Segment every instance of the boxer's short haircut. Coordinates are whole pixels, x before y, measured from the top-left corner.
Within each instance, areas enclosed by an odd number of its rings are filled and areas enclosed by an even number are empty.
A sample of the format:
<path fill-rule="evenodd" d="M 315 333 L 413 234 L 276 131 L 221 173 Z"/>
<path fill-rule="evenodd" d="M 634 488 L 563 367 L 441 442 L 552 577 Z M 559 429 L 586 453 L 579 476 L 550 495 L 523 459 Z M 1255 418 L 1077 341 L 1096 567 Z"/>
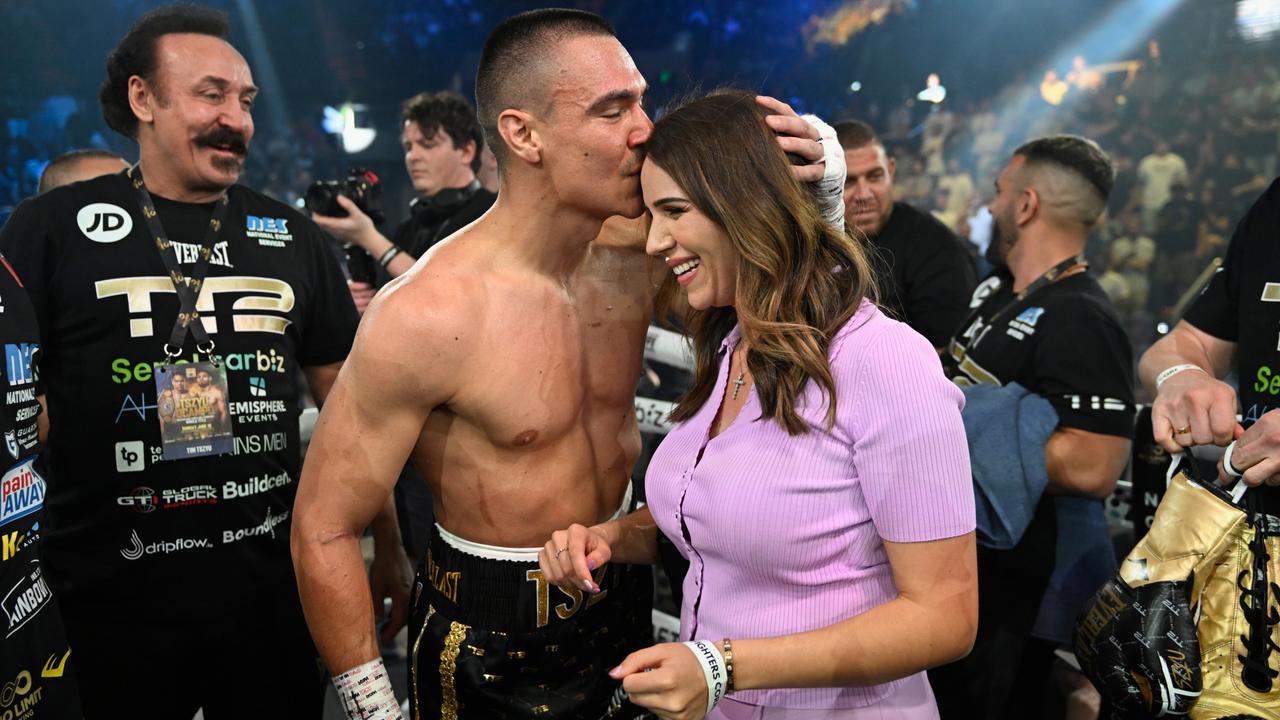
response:
<path fill-rule="evenodd" d="M 100 87 L 99 98 L 105 120 L 110 128 L 127 137 L 136 139 L 138 121 L 129 104 L 128 91 L 129 78 L 136 75 L 144 79 L 156 94 L 158 101 L 164 102 L 163 88 L 156 81 L 157 58 L 156 49 L 158 39 L 167 34 L 202 34 L 226 40 L 229 32 L 229 23 L 225 13 L 203 6 L 183 4 L 165 5 L 148 13 L 138 20 L 110 53 L 107 60 L 107 76 Z"/>
<path fill-rule="evenodd" d="M 876 132 L 871 126 L 864 122 L 857 120 L 843 120 L 832 125 L 837 134 L 837 138 L 843 150 L 855 150 L 870 145 L 883 145 Z"/>
<path fill-rule="evenodd" d="M 486 142 L 490 145 L 500 168 L 505 165 L 506 147 L 498 132 L 497 121 L 499 114 L 508 108 L 525 108 L 532 100 L 545 98 L 551 89 L 536 81 L 539 65 L 556 57 L 555 48 L 559 43 L 577 36 L 616 36 L 613 26 L 601 16 L 586 11 L 558 8 L 549 8 L 520 13 L 502 22 L 491 32 L 482 50 L 476 78 L 476 98 L 477 112 Z"/>

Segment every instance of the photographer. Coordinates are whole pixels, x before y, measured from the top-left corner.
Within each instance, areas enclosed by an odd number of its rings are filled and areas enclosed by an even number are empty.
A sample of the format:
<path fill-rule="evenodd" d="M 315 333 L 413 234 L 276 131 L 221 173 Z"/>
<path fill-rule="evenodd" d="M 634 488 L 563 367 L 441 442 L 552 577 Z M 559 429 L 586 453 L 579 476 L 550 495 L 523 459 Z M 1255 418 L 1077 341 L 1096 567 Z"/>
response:
<path fill-rule="evenodd" d="M 496 195 L 482 188 L 477 178 L 483 141 L 474 110 L 459 94 L 446 91 L 437 93 L 421 93 L 408 100 L 402 108 L 402 145 L 405 151 L 405 166 L 418 197 L 410 206 L 410 218 L 400 225 L 390 239 L 380 233 L 371 218 L 346 196 L 338 196 L 337 201 L 348 214 L 345 218 L 315 214 L 314 221 L 339 240 L 363 248 L 392 278 L 403 274 L 435 243 L 478 218 L 492 205 Z M 353 279 L 350 286 L 357 308 L 362 312 L 374 293 L 374 284 Z"/>

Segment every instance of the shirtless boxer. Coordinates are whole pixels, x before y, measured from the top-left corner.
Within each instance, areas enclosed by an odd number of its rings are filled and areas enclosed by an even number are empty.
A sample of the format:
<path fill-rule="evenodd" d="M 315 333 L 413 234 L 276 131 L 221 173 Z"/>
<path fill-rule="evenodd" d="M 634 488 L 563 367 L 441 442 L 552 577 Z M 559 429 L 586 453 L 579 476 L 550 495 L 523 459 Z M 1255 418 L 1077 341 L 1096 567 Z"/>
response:
<path fill-rule="evenodd" d="M 550 588 L 538 569 L 536 552 L 551 532 L 575 522 L 595 523 L 625 509 L 632 466 L 641 445 L 632 402 L 655 291 L 666 269 L 643 256 L 644 230 L 613 215 L 636 218 L 643 212 L 638 176 L 651 123 L 641 104 L 645 81 L 605 20 L 587 12 L 542 9 L 510 18 L 492 33 L 482 54 L 477 79 L 478 113 L 503 174 L 498 200 L 486 215 L 436 248 L 378 295 L 368 309 L 355 344 L 316 427 L 299 489 L 292 540 L 302 602 L 314 637 L 351 717 L 398 717 L 379 657 L 357 536 L 390 493 L 404 459 L 411 457 L 432 488 L 438 525 L 420 574 L 410 646 L 410 692 L 415 717 L 638 717 L 640 712 L 605 673 L 633 649 L 649 644 L 648 571 L 613 564 L 594 578 L 601 592 L 587 595 Z M 813 161 L 824 156 L 817 131 L 780 102 L 762 100 L 780 114 L 770 119 L 784 149 Z M 843 169 L 814 164 L 795 168 L 802 180 L 834 180 L 832 203 L 838 209 Z M 826 153 L 827 163 L 839 165 L 839 145 Z"/>

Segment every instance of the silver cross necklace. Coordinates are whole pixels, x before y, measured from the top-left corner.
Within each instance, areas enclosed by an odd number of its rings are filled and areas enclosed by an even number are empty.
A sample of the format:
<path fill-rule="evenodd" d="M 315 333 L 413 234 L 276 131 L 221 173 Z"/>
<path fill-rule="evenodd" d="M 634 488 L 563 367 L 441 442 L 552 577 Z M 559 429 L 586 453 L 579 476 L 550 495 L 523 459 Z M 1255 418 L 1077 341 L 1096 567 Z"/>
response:
<path fill-rule="evenodd" d="M 746 384 L 745 378 L 746 362 L 746 352 L 744 351 L 740 357 L 741 368 L 735 380 L 733 381 L 734 387 L 731 399 L 736 400 L 742 387 Z"/>

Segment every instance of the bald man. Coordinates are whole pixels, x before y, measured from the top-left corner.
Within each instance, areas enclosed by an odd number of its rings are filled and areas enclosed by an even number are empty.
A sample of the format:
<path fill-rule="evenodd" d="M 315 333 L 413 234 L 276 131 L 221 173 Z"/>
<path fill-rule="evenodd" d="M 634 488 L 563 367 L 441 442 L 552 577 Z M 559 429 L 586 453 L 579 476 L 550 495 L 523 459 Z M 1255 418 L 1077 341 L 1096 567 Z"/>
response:
<path fill-rule="evenodd" d="M 116 173 L 128 168 L 129 164 L 119 155 L 110 151 L 97 149 L 76 149 L 63 154 L 53 159 L 46 167 L 41 176 L 38 186 L 38 192 L 43 193 L 55 188 L 110 174 Z"/>

